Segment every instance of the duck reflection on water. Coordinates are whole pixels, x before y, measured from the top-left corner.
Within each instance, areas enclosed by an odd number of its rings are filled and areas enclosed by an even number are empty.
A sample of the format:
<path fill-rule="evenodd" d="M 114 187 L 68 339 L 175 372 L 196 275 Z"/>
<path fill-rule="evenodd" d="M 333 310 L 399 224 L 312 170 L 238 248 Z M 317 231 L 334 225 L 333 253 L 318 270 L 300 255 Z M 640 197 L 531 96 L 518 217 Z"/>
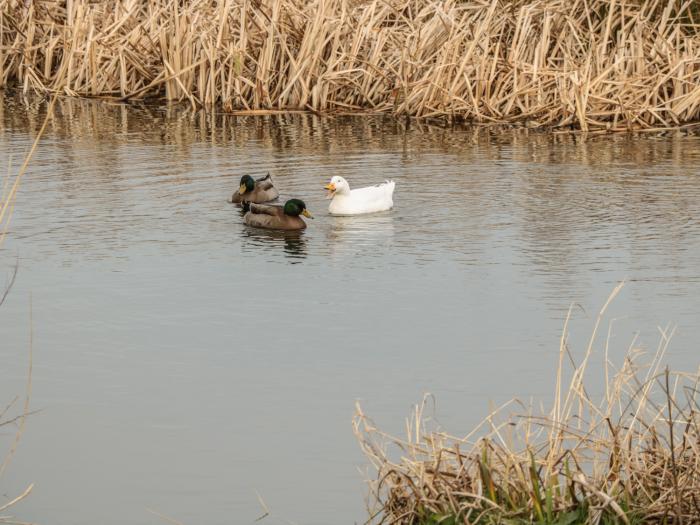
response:
<path fill-rule="evenodd" d="M 288 259 L 292 264 L 300 262 L 307 257 L 307 241 L 304 233 L 300 230 L 289 231 L 277 230 L 267 230 L 250 228 L 242 233 L 242 249 L 247 252 L 260 253 L 261 249 L 267 251 L 276 251 L 281 247 L 283 256 Z"/>

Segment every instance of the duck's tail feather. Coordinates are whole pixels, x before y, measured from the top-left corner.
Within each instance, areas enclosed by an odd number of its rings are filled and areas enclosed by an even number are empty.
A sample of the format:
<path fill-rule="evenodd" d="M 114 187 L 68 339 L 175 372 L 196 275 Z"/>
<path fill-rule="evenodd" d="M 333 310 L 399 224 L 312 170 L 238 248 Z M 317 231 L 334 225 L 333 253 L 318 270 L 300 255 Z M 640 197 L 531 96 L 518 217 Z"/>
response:
<path fill-rule="evenodd" d="M 395 182 L 392 180 L 387 180 L 386 179 L 385 184 L 387 186 L 387 190 L 391 196 L 393 194 L 395 187 Z"/>

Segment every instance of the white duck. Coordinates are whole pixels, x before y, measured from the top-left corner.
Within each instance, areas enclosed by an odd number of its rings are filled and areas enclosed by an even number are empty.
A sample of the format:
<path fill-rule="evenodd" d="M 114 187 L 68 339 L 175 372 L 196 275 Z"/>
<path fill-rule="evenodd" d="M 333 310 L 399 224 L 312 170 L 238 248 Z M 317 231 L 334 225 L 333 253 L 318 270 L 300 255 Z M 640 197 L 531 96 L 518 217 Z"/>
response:
<path fill-rule="evenodd" d="M 351 190 L 347 181 L 342 177 L 335 175 L 325 187 L 328 191 L 327 198 L 332 199 L 329 206 L 329 213 L 333 215 L 352 215 L 372 213 L 390 210 L 393 206 L 393 192 L 396 184 L 391 180 L 377 185 Z"/>

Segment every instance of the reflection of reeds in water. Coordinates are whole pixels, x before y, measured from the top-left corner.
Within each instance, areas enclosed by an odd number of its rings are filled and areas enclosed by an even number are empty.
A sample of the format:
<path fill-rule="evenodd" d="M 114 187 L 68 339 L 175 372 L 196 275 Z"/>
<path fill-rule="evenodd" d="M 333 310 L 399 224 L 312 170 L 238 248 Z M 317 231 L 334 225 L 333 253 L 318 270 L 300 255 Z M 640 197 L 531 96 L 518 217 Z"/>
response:
<path fill-rule="evenodd" d="M 489 122 L 527 121 L 532 125 L 574 126 L 586 130 L 667 127 L 697 120 L 700 116 L 699 10 L 695 2 L 642 0 L 619 2 L 607 0 L 572 1 L 482 0 L 474 2 L 417 0 L 380 1 L 302 0 L 268 1 L 162 0 L 102 2 L 91 0 L 48 1 L 0 0 L 0 24 L 3 52 L 0 58 L 0 86 L 15 82 L 25 90 L 128 99 L 156 96 L 187 101 L 194 107 L 219 103 L 228 111 L 265 112 L 281 110 L 364 111 Z"/>
<path fill-rule="evenodd" d="M 199 111 L 195 112 L 179 107 L 95 103 L 90 101 L 62 98 L 57 101 L 49 131 L 56 137 L 84 148 L 86 144 L 105 145 L 111 150 L 115 145 L 134 144 L 175 146 L 179 154 L 187 155 L 189 150 L 202 142 L 244 148 L 253 143 L 259 147 L 297 155 L 325 153 L 344 154 L 349 150 L 384 153 L 388 150 L 402 151 L 404 155 L 427 153 L 443 153 L 467 157 L 477 154 L 497 157 L 505 146 L 510 146 L 515 160 L 531 161 L 576 162 L 606 166 L 620 157 L 620 144 L 626 141 L 625 153 L 630 163 L 648 165 L 668 157 L 668 142 L 649 140 L 650 135 L 643 133 L 644 142 L 622 136 L 615 136 L 615 142 L 604 137 L 591 137 L 583 142 L 570 134 L 542 133 L 527 129 L 504 129 L 474 126 L 456 126 L 450 129 L 419 122 L 407 124 L 401 121 L 380 116 L 357 118 L 346 116 L 322 118 L 309 114 L 245 116 Z M 42 125 L 46 112 L 46 104 L 36 97 L 23 98 L 0 93 L 0 135 L 6 130 L 20 130 L 33 135 Z M 694 158 L 696 147 L 683 142 L 685 135 L 696 133 L 691 129 L 684 131 L 670 131 L 673 158 L 689 161 Z M 575 154 L 578 158 L 558 158 L 563 153 Z M 536 153 L 547 155 L 546 159 L 536 157 Z M 567 150 L 556 146 L 573 146 Z"/>
<path fill-rule="evenodd" d="M 539 415 L 518 403 L 506 405 L 488 416 L 468 437 L 461 439 L 427 429 L 422 407 L 416 409 L 405 440 L 388 436 L 377 429 L 358 407 L 354 428 L 364 451 L 378 471 L 377 480 L 371 483 L 371 496 L 377 506 L 373 522 L 414 524 L 565 524 L 700 523 L 700 406 L 698 402 L 700 375 L 662 371 L 661 362 L 671 335 L 664 332 L 657 353 L 649 364 L 642 366 L 639 352 L 631 349 L 618 371 L 614 369 L 608 351 L 608 341 L 603 342 L 605 391 L 599 396 L 592 395 L 583 383 L 606 307 L 620 289 L 619 285 L 599 314 L 583 361 L 572 369 L 568 390 L 564 384 L 566 364 L 573 361 L 565 334 L 561 341 L 558 374 L 552 411 Z M 507 415 L 507 410 L 515 406 L 525 415 Z"/>

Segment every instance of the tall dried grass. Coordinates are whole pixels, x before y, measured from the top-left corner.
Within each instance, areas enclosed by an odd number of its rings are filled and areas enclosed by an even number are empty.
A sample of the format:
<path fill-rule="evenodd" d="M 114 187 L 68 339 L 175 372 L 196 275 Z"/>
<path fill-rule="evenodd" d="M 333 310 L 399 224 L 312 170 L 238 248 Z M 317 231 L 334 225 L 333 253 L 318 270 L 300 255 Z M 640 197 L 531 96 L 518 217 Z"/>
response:
<path fill-rule="evenodd" d="M 132 99 L 155 96 L 188 101 L 194 106 L 221 104 L 226 111 L 259 112 L 305 110 L 320 112 L 367 111 L 471 121 L 614 130 L 679 126 L 700 120 L 700 6 L 691 0 L 193 0 L 0 0 L 0 85 L 19 84 L 22 89 L 82 96 L 105 96 Z"/>
<path fill-rule="evenodd" d="M 458 438 L 427 429 L 421 406 L 408 425 L 407 439 L 394 438 L 379 431 L 358 407 L 354 425 L 362 448 L 377 470 L 378 476 L 370 485 L 375 514 L 369 522 L 411 524 L 517 524 L 534 523 L 558 525 L 587 524 L 700 524 L 700 406 L 698 402 L 700 374 L 683 374 L 660 369 L 670 336 L 665 332 L 652 361 L 643 366 L 639 352 L 631 349 L 618 370 L 612 365 L 606 340 L 601 346 L 605 357 L 605 389 L 601 396 L 593 396 L 583 383 L 594 347 L 599 345 L 597 336 L 604 312 L 619 286 L 598 315 L 583 361 L 571 371 L 570 382 L 565 389 L 565 365 L 571 358 L 564 328 L 559 355 L 559 368 L 553 404 L 550 412 L 539 414 L 518 403 L 510 403 L 491 414 L 468 437 Z M 524 410 L 525 415 L 507 414 L 514 406 Z"/>

